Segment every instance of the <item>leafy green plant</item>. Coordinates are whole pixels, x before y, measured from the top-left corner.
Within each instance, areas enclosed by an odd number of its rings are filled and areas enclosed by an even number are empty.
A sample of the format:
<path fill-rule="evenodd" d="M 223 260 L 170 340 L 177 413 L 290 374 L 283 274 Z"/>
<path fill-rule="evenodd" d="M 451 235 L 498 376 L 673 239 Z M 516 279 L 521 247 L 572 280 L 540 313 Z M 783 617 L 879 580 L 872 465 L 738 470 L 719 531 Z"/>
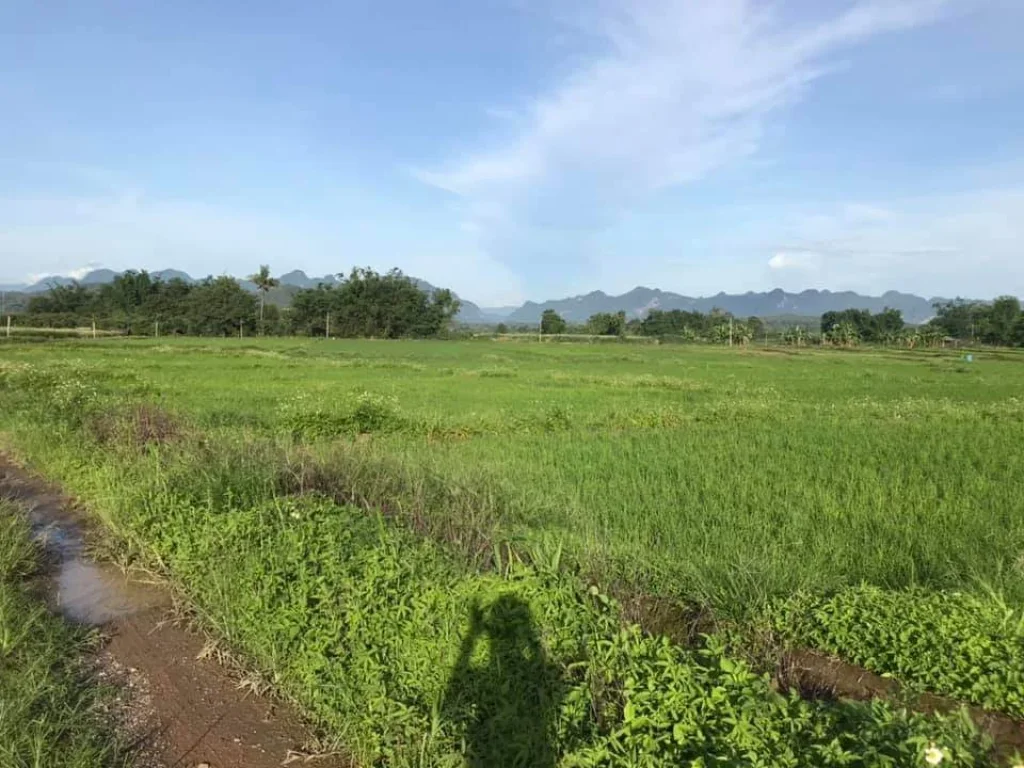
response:
<path fill-rule="evenodd" d="M 378 432 L 399 427 L 402 422 L 397 399 L 393 397 L 365 391 L 354 396 L 351 409 L 351 420 L 354 427 L 360 433 Z"/>
<path fill-rule="evenodd" d="M 912 686 L 1024 719 L 1024 613 L 992 597 L 914 589 L 891 591 L 866 585 L 841 591 L 830 597 L 802 593 L 782 602 L 771 614 L 771 624 L 787 642 L 821 649 L 881 674 L 895 678 Z"/>

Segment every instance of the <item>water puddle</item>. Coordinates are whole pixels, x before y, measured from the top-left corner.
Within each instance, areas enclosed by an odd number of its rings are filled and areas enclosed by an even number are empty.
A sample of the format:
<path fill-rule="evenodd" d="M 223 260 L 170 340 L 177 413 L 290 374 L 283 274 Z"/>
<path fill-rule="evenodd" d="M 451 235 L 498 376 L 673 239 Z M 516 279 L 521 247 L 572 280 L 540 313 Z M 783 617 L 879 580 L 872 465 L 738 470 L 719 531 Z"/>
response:
<path fill-rule="evenodd" d="M 19 499 L 28 509 L 28 517 L 34 537 L 42 546 L 53 566 L 48 581 L 47 598 L 58 612 L 73 622 L 93 626 L 98 626 L 168 604 L 165 591 L 133 579 L 115 566 L 94 562 L 86 553 L 81 521 L 64 511 L 59 499 L 30 494 Z"/>

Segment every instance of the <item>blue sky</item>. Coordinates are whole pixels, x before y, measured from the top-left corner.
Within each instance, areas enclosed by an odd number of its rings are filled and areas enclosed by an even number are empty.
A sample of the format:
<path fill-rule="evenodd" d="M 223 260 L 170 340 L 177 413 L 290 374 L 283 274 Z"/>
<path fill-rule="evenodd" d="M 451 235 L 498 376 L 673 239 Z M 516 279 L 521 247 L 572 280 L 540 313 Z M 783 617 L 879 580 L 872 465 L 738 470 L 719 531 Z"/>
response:
<path fill-rule="evenodd" d="M 400 268 L 489 306 L 603 289 L 620 293 L 640 283 L 694 295 L 751 290 L 821 288 L 980 296 L 1024 292 L 1024 8 L 1020 0 L 555 0 L 361 1 L 312 3 L 5 0 L 0 12 L 0 284 L 96 268 L 181 268 L 195 275 L 251 273 L 259 263 L 321 275 L 363 265 Z"/>

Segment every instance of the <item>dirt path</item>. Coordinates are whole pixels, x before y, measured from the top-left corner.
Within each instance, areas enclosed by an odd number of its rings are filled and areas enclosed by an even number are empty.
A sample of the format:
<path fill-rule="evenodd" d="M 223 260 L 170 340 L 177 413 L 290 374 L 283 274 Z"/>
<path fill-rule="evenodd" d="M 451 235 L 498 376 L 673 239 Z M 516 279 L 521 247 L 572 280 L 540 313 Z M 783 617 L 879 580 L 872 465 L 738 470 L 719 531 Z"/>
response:
<path fill-rule="evenodd" d="M 35 532 L 53 562 L 53 574 L 45 580 L 45 595 L 55 609 L 73 621 L 100 627 L 109 640 L 96 656 L 97 676 L 120 687 L 111 716 L 140 747 L 141 766 L 151 768 L 277 768 L 282 765 L 347 768 L 353 764 L 339 755 L 308 756 L 312 736 L 294 709 L 284 703 L 241 690 L 233 674 L 204 653 L 205 639 L 168 620 L 170 596 L 158 586 L 133 581 L 115 568 L 91 561 L 84 552 L 85 520 L 62 495 L 0 454 L 0 496 L 15 500 L 27 510 Z"/>

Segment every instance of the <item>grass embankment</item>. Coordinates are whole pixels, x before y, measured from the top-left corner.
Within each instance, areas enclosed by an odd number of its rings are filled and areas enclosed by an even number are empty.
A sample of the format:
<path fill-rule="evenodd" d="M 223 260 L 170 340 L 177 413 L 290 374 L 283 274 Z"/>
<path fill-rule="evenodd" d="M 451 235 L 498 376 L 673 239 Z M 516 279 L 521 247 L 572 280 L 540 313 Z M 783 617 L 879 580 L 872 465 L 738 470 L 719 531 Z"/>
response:
<path fill-rule="evenodd" d="M 20 353 L 29 367 L 8 364 L 2 373 L 3 424 L 22 453 L 86 501 L 144 558 L 159 563 L 193 596 L 209 622 L 370 765 L 458 765 L 467 751 L 477 765 L 606 765 L 663 765 L 696 760 L 773 765 L 916 765 L 932 740 L 947 748 L 950 764 L 986 764 L 977 744 L 959 722 L 907 716 L 894 707 L 802 702 L 773 693 L 767 680 L 725 653 L 717 640 L 696 652 L 626 630 L 616 603 L 584 588 L 586 581 L 659 591 L 743 623 L 766 613 L 798 640 L 860 655 L 883 673 L 912 669 L 913 637 L 948 606 L 927 603 L 902 630 L 871 636 L 850 623 L 847 645 L 833 644 L 775 606 L 800 588 L 822 602 L 865 580 L 892 589 L 979 590 L 979 577 L 1016 601 L 1022 593 L 1016 564 L 1022 542 L 1014 435 L 1023 413 L 1013 394 L 1021 373 L 1012 361 L 974 369 L 937 357 L 809 354 L 794 357 L 646 349 L 635 352 L 429 344 L 292 346 L 272 342 L 238 349 L 225 345 L 63 346 Z M 999 672 L 1005 637 L 998 637 L 985 690 L 969 687 L 956 632 L 979 641 L 998 634 L 984 614 L 966 614 L 955 632 L 939 631 L 957 674 L 924 671 L 909 681 L 1014 713 L 1015 666 Z M 532 568 L 509 565 L 506 550 L 482 572 L 475 567 L 502 540 L 531 559 Z M 880 602 L 868 599 L 846 611 L 871 623 Z M 132 410 L 125 403 L 159 402 L 163 409 Z M 68 365 L 67 350 L 90 361 Z M 526 723 L 540 711 L 541 730 Z"/>
<path fill-rule="evenodd" d="M 44 606 L 26 592 L 25 579 L 38 571 L 37 552 L 26 525 L 12 505 L 0 500 L 0 765 L 11 768 L 94 768 L 129 765 L 129 759 L 98 714 L 98 705 L 106 694 L 91 685 L 83 665 L 83 656 L 91 647 L 89 636 L 48 613 Z"/>

